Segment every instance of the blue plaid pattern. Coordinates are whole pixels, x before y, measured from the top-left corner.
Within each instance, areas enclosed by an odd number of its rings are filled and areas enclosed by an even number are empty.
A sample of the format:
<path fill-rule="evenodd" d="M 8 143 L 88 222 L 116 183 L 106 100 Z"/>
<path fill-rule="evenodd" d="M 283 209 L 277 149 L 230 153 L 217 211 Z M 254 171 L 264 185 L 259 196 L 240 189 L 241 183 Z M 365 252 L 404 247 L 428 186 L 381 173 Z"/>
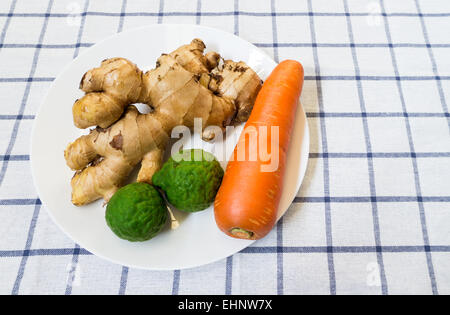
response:
<path fill-rule="evenodd" d="M 114 294 L 393 294 L 401 293 L 450 294 L 450 235 L 448 227 L 450 216 L 450 118 L 448 107 L 450 96 L 450 41 L 447 33 L 450 26 L 450 2 L 443 0 L 167 0 L 45 0 L 2 0 L 0 9 L 0 294 L 23 294 L 34 293 L 67 294 L 93 293 Z M 190 23 L 217 27 L 241 36 L 267 52 L 277 61 L 289 58 L 302 61 L 305 68 L 305 88 L 302 98 L 311 131 L 310 164 L 302 187 L 289 210 L 267 237 L 227 259 L 199 268 L 169 272 L 142 271 L 114 265 L 96 257 L 67 238 L 50 220 L 33 186 L 29 169 L 29 139 L 34 118 L 45 92 L 60 70 L 83 50 L 105 37 L 124 30 L 154 23 Z"/>

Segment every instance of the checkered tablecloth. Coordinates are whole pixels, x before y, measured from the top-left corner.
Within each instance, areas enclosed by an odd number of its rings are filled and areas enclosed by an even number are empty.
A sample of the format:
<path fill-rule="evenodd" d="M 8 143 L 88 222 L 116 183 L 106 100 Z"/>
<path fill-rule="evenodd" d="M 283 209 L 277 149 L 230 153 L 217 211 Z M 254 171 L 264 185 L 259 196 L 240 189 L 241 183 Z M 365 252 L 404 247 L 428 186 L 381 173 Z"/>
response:
<path fill-rule="evenodd" d="M 444 0 L 88 0 L 0 0 L 0 293 L 5 294 L 313 294 L 450 294 L 450 82 L 450 1 Z M 294 203 L 270 235 L 232 257 L 199 268 L 166 272 L 141 271 L 112 264 L 94 256 L 64 235 L 50 219 L 32 183 L 29 154 L 31 129 L 36 112 L 55 76 L 83 50 L 109 35 L 127 29 L 155 23 L 189 23 L 211 26 L 236 34 L 260 47 L 277 60 L 298 59 L 304 64 L 306 78 L 302 101 L 307 113 L 311 136 L 310 159 L 306 177 Z"/>

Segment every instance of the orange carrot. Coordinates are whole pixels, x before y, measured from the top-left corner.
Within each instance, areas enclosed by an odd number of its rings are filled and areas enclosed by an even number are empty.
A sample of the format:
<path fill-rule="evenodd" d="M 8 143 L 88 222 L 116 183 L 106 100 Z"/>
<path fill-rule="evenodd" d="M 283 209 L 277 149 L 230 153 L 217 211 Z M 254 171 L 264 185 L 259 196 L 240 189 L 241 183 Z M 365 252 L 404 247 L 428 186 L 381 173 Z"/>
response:
<path fill-rule="evenodd" d="M 225 173 L 222 184 L 216 197 L 214 205 L 216 223 L 221 230 L 228 235 L 236 238 L 251 239 L 260 239 L 270 232 L 276 221 L 278 208 L 282 192 L 287 153 L 303 83 L 304 77 L 303 67 L 298 61 L 287 60 L 280 63 L 267 79 L 258 95 L 251 115 L 244 128 Z M 273 172 L 262 171 L 262 166 L 267 164 L 267 160 L 258 153 L 255 160 L 250 158 L 255 148 L 248 139 L 256 129 L 259 144 L 266 143 L 274 159 L 273 152 L 277 153 L 278 165 Z M 274 126 L 279 128 L 278 141 L 273 142 L 271 130 Z M 261 131 L 261 126 L 265 126 L 267 133 Z M 242 161 L 243 154 L 241 150 L 245 150 L 245 159 Z"/>

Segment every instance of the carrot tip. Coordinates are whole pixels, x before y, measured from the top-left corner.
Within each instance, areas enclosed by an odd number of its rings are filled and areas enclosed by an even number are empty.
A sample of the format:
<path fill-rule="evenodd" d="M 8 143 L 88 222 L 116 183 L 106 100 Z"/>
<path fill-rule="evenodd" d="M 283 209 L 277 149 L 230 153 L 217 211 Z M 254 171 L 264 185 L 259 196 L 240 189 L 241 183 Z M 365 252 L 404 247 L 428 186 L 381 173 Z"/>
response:
<path fill-rule="evenodd" d="M 236 227 L 237 228 L 232 228 L 230 231 L 231 234 L 236 237 L 246 239 L 252 239 L 254 235 L 255 234 L 251 231 L 248 231 L 244 229 Z"/>

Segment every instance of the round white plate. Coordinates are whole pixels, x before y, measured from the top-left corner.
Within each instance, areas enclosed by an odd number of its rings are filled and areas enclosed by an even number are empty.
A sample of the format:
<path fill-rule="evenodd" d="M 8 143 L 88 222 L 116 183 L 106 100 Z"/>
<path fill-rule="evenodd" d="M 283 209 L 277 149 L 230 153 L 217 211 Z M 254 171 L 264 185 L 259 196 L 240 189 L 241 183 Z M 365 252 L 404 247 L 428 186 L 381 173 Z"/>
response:
<path fill-rule="evenodd" d="M 195 267 L 213 262 L 229 256 L 249 246 L 253 241 L 239 240 L 228 237 L 217 228 L 214 218 L 213 207 L 201 212 L 187 215 L 176 210 L 174 214 L 180 222 L 180 227 L 174 231 L 166 227 L 164 231 L 149 241 L 141 243 L 132 243 L 122 240 L 115 236 L 107 226 L 104 217 L 105 211 L 102 200 L 83 207 L 75 207 L 71 202 L 71 191 L 70 182 L 73 172 L 66 166 L 63 153 L 68 144 L 87 131 L 75 128 L 72 118 L 72 104 L 83 95 L 78 86 L 83 74 L 88 70 L 99 65 L 102 60 L 113 57 L 125 57 L 137 64 L 141 69 L 146 70 L 153 68 L 157 59 L 162 53 L 171 51 L 195 38 L 201 38 L 207 46 L 207 50 L 217 51 L 226 59 L 241 60 L 248 63 L 264 80 L 277 64 L 261 50 L 244 40 L 231 34 L 215 29 L 192 25 L 152 25 L 117 34 L 89 48 L 74 60 L 58 77 L 53 83 L 35 119 L 31 149 L 31 163 L 34 180 L 41 200 L 56 224 L 79 245 L 94 254 L 115 263 L 137 268 L 156 270 L 171 270 Z M 288 157 L 284 189 L 281 200 L 278 218 L 282 216 L 291 204 L 299 189 L 306 170 L 309 152 L 309 133 L 304 109 L 299 107 Z M 226 138 L 226 145 L 233 148 L 242 129 L 242 125 L 233 135 Z M 195 139 L 192 143 L 209 151 L 213 150 L 214 146 Z"/>

